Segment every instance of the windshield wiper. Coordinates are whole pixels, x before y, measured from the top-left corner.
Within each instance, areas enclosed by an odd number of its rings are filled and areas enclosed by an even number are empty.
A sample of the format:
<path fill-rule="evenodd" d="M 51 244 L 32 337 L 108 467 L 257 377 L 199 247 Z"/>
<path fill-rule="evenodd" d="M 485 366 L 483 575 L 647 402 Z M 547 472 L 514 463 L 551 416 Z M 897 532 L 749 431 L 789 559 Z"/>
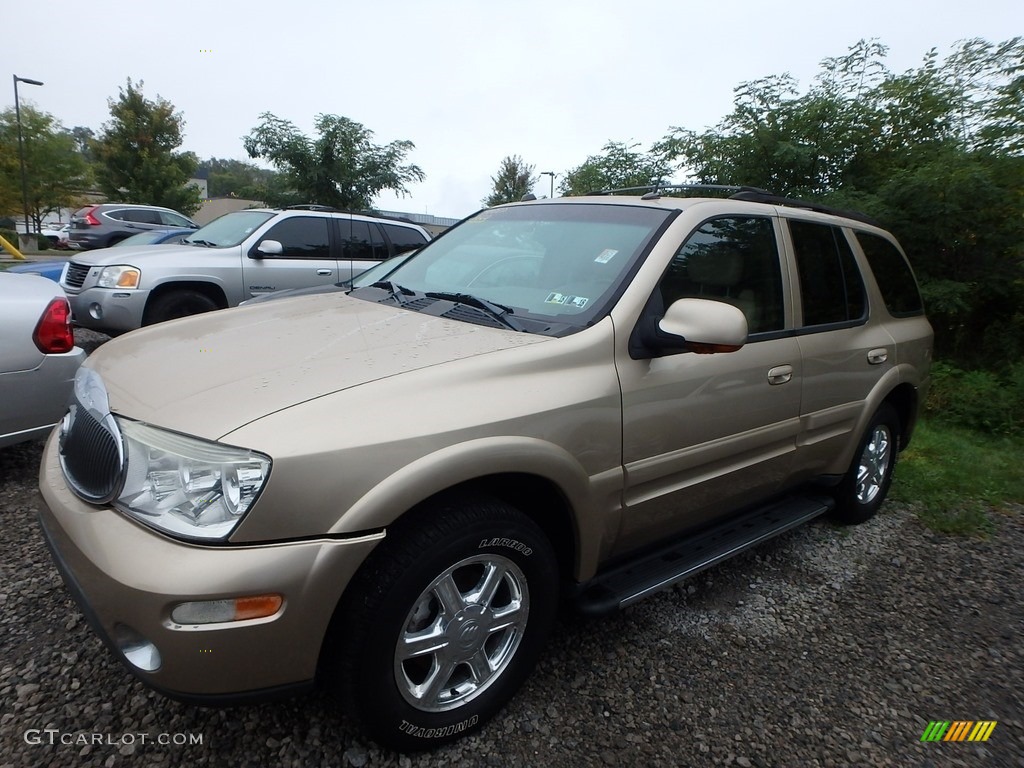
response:
<path fill-rule="evenodd" d="M 500 304 L 469 294 L 454 292 L 427 292 L 423 295 L 432 298 L 447 300 L 475 307 L 482 310 L 506 327 L 516 331 L 525 331 L 524 327 L 517 321 L 508 316 L 514 314 L 514 310 L 510 307 Z"/>
<path fill-rule="evenodd" d="M 382 280 L 363 287 L 370 287 L 383 289 L 389 291 L 390 297 L 402 305 L 407 302 L 406 296 L 414 296 L 415 292 L 405 287 L 388 280 Z"/>
<path fill-rule="evenodd" d="M 184 242 L 194 245 L 201 245 L 205 247 L 217 247 L 215 243 L 201 239 L 196 240 L 188 239 Z"/>

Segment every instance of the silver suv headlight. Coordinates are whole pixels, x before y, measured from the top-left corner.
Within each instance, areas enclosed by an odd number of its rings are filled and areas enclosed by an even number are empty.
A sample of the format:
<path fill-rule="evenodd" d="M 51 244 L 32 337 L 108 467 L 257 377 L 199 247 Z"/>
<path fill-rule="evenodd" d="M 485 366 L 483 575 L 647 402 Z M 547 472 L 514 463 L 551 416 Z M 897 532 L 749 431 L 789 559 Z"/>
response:
<path fill-rule="evenodd" d="M 141 278 L 141 271 L 136 267 L 125 265 L 106 266 L 101 272 L 97 281 L 97 286 L 103 288 L 137 288 Z"/>
<path fill-rule="evenodd" d="M 181 435 L 141 423 L 115 417 L 121 432 L 126 452 L 127 468 L 123 489 L 114 503 L 117 508 L 143 523 L 176 536 L 205 540 L 224 539 L 236 527 L 253 504 L 267 481 L 272 463 L 270 458 L 257 452 Z"/>

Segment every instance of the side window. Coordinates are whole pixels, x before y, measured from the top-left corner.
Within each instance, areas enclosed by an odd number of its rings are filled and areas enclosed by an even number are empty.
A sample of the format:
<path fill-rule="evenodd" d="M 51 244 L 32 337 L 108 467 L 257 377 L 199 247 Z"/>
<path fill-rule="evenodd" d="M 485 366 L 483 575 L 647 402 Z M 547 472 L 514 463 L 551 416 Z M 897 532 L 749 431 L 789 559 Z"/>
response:
<path fill-rule="evenodd" d="M 387 257 L 387 248 L 382 235 L 376 224 L 360 220 L 351 220 L 351 235 L 345 247 L 345 258 L 353 260 L 381 260 Z"/>
<path fill-rule="evenodd" d="M 182 216 L 174 213 L 161 211 L 159 215 L 161 219 L 161 223 L 168 226 L 181 227 L 190 227 L 192 226 L 191 222 Z"/>
<path fill-rule="evenodd" d="M 725 302 L 740 308 L 746 316 L 750 335 L 780 330 L 784 328 L 784 311 L 779 254 L 772 219 L 763 217 L 724 217 L 706 222 L 689 236 L 675 255 L 659 286 L 664 307 L 681 298 L 703 298 Z"/>
<path fill-rule="evenodd" d="M 792 238 L 800 285 L 803 309 L 803 323 L 804 327 L 854 322 L 866 319 L 866 295 L 864 285 L 851 248 L 840 228 L 818 223 L 790 220 L 789 225 Z"/>
<path fill-rule="evenodd" d="M 405 227 L 387 223 L 383 223 L 382 225 L 388 238 L 392 245 L 394 255 L 419 248 L 425 244 L 426 240 L 420 232 L 410 227 Z"/>
<path fill-rule="evenodd" d="M 104 215 L 109 218 L 120 221 L 130 221 L 135 220 L 128 217 L 131 211 L 122 209 L 118 210 L 105 211 Z"/>
<path fill-rule="evenodd" d="M 157 211 L 145 209 L 125 209 L 120 217 L 124 220 L 133 222 L 149 224 L 160 224 L 160 218 Z"/>
<path fill-rule="evenodd" d="M 873 272 L 884 302 L 890 314 L 895 317 L 904 317 L 924 314 L 923 303 L 914 277 L 910 267 L 903 255 L 890 241 L 880 236 L 864 232 L 857 232 L 856 236 Z"/>
<path fill-rule="evenodd" d="M 285 219 L 272 227 L 260 240 L 276 240 L 281 242 L 283 249 L 282 258 L 327 259 L 331 257 L 328 230 L 328 220 L 320 217 L 303 217 L 298 216 Z"/>

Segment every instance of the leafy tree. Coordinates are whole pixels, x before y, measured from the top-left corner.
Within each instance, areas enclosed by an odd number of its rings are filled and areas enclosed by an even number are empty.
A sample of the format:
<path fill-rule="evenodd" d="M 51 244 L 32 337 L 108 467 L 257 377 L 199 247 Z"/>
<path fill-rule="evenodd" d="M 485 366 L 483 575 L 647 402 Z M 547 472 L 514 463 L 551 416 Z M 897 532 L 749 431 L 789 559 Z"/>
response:
<path fill-rule="evenodd" d="M 174 151 L 182 145 L 184 120 L 171 103 L 158 95 L 155 101 L 144 98 L 142 80 L 135 84 L 128 79 L 117 100 L 108 100 L 112 120 L 104 124 L 100 137 L 91 145 L 97 159 L 97 179 L 101 190 L 110 200 L 165 206 L 189 215 L 198 210 L 201 204 L 198 187 L 185 185 L 197 166 L 197 159 L 193 153 Z"/>
<path fill-rule="evenodd" d="M 30 221 L 30 227 L 38 228 L 43 217 L 57 209 L 75 207 L 80 200 L 80 195 L 89 185 L 90 175 L 87 163 L 75 150 L 74 137 L 53 116 L 28 105 L 21 105 L 21 117 Z M 9 108 L 0 114 L 0 211 L 22 218 L 23 206 L 15 108 Z"/>
<path fill-rule="evenodd" d="M 302 134 L 294 124 L 267 112 L 260 116 L 261 122 L 242 141 L 250 157 L 268 159 L 281 173 L 268 190 L 277 203 L 313 203 L 353 209 L 369 209 L 375 196 L 383 190 L 389 189 L 403 195 L 408 193 L 407 184 L 424 179 L 424 172 L 416 165 L 403 162 L 415 145 L 411 141 L 401 140 L 382 146 L 372 143 L 373 132 L 361 124 L 343 116 L 320 114 L 314 119 L 318 138 L 312 139 Z"/>
<path fill-rule="evenodd" d="M 933 48 L 917 68 L 894 74 L 885 67 L 886 47 L 875 41 L 861 41 L 843 56 L 824 60 L 817 80 L 803 93 L 790 75 L 775 75 L 737 86 L 733 110 L 716 126 L 701 133 L 676 127 L 654 148 L 702 183 L 751 184 L 776 192 L 864 210 L 889 226 L 900 239 L 916 269 L 936 333 L 937 353 L 964 365 L 996 365 L 1024 357 L 1024 258 L 1024 221 L 1019 212 L 1024 189 L 1024 39 L 1016 38 L 996 45 L 979 39 L 960 42 L 943 60 Z"/>
<path fill-rule="evenodd" d="M 637 151 L 638 144 L 609 141 L 603 148 L 601 154 L 589 156 L 584 163 L 568 172 L 560 184 L 560 191 L 566 196 L 578 196 L 605 189 L 647 186 L 666 179 L 671 175 L 672 166 L 662 155 L 648 154 Z"/>
<path fill-rule="evenodd" d="M 519 155 L 507 156 L 502 160 L 497 174 L 491 178 L 492 184 L 492 192 L 482 201 L 482 205 L 489 207 L 518 201 L 531 192 L 539 177 L 534 175 L 535 166 L 527 164 Z"/>
<path fill-rule="evenodd" d="M 96 138 L 95 133 L 91 128 L 80 126 L 76 126 L 71 129 L 70 133 L 74 139 L 76 151 L 84 157 L 87 162 L 91 163 L 96 159 L 93 157 L 92 144 Z"/>

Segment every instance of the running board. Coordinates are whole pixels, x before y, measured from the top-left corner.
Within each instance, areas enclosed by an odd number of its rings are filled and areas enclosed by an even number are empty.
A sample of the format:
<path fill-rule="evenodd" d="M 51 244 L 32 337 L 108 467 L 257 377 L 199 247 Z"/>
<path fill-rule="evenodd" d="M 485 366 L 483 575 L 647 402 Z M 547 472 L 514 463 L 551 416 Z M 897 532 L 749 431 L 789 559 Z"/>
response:
<path fill-rule="evenodd" d="M 667 546 L 601 574 L 586 585 L 576 600 L 581 613 L 592 616 L 603 615 L 632 604 L 827 512 L 835 505 L 831 498 L 820 496 L 789 497 L 728 520 L 696 535 L 678 540 Z"/>

